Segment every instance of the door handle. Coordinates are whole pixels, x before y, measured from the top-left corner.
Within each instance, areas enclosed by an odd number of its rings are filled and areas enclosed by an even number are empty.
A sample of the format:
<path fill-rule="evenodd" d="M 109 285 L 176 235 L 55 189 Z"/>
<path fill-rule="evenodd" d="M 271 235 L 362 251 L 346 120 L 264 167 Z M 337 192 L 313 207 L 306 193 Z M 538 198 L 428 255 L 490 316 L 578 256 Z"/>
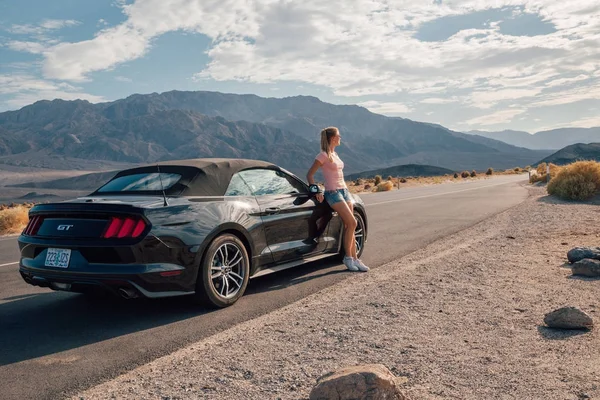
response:
<path fill-rule="evenodd" d="M 280 212 L 280 208 L 278 207 L 269 207 L 265 209 L 265 212 L 269 214 L 276 214 Z"/>

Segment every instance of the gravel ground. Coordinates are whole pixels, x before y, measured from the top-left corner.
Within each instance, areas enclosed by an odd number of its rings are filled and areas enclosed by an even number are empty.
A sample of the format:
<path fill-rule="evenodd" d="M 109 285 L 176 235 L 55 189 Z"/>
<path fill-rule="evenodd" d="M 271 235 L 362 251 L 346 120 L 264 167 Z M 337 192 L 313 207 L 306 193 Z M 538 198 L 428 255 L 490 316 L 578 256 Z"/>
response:
<path fill-rule="evenodd" d="M 80 399 L 306 399 L 319 376 L 336 369 L 357 364 L 382 363 L 398 377 L 405 392 L 414 399 L 579 399 L 600 397 L 600 349 L 597 328 L 591 331 L 557 331 L 544 328 L 542 319 L 546 313 L 566 305 L 576 306 L 588 312 L 599 325 L 600 281 L 572 278 L 565 253 L 574 246 L 600 245 L 599 209 L 597 205 L 562 202 L 549 198 L 542 187 L 530 187 L 530 197 L 522 204 L 461 232 L 434 243 L 401 259 L 376 268 L 365 274 L 357 273 L 343 282 L 269 314 L 234 327 L 74 396 Z"/>

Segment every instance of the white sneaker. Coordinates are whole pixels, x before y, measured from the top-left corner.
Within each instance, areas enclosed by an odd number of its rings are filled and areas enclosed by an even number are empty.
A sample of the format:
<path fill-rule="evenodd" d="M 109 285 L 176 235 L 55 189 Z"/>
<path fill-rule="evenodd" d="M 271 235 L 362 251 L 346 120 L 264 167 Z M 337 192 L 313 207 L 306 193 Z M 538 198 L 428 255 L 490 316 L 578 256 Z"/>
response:
<path fill-rule="evenodd" d="M 358 270 L 362 272 L 366 272 L 370 270 L 370 268 L 365 265 L 361 260 L 357 258 L 358 259 L 354 259 L 354 264 L 357 269 Z"/>
<path fill-rule="evenodd" d="M 359 269 L 356 265 L 353 258 L 351 257 L 344 257 L 343 260 L 344 265 L 346 266 L 348 270 L 353 271 L 359 271 Z"/>

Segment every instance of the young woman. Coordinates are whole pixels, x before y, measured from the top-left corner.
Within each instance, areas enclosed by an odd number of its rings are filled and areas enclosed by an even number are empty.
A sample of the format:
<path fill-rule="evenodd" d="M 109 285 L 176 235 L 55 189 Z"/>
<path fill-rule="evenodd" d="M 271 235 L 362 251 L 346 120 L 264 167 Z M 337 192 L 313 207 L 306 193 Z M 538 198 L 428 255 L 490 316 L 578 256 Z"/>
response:
<path fill-rule="evenodd" d="M 350 271 L 361 271 L 365 272 L 370 269 L 358 259 L 356 250 L 355 239 L 355 230 L 357 226 L 357 222 L 353 215 L 353 203 L 344 180 L 343 171 L 344 164 L 335 151 L 335 147 L 340 146 L 341 138 L 339 131 L 336 127 L 329 127 L 321 130 L 321 152 L 317 155 L 313 164 L 307 174 L 308 183 L 312 186 L 316 186 L 313 177 L 317 170 L 321 167 L 325 182 L 325 193 L 316 193 L 316 199 L 321 202 L 325 199 L 332 209 L 338 213 L 344 224 L 344 244 L 345 255 L 343 262 Z"/>

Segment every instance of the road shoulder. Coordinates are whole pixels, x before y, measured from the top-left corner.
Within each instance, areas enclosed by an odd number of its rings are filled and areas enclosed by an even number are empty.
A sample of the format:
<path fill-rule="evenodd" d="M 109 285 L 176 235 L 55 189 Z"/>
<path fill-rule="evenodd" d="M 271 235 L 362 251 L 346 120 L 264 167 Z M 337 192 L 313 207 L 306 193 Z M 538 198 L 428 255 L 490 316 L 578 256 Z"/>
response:
<path fill-rule="evenodd" d="M 382 363 L 403 381 L 404 391 L 415 399 L 460 398 L 466 399 L 497 398 L 578 399 L 584 394 L 593 398 L 600 395 L 598 383 L 600 351 L 597 332 L 553 335 L 543 327 L 543 314 L 565 305 L 577 306 L 596 318 L 600 288 L 598 282 L 571 278 L 570 270 L 565 267 L 566 252 L 574 246 L 599 245 L 600 229 L 597 224 L 597 206 L 556 201 L 546 197 L 543 188 L 532 187 L 530 198 L 520 205 L 399 259 L 364 274 L 358 274 L 340 283 L 280 309 L 217 334 L 76 395 L 73 399 L 205 398 L 284 399 L 306 398 L 318 377 L 332 370 L 356 364 Z"/>

